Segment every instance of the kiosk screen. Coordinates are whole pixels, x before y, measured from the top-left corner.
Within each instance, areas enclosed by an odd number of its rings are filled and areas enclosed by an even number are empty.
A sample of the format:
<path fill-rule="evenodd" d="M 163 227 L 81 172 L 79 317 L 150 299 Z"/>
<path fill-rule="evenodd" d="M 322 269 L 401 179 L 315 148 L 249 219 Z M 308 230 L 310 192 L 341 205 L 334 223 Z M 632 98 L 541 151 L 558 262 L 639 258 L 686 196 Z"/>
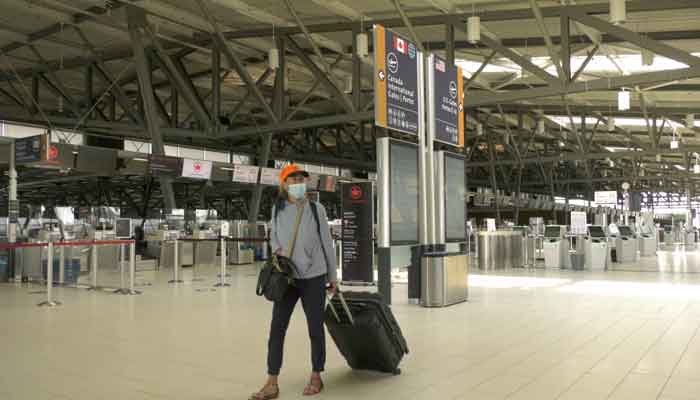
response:
<path fill-rule="evenodd" d="M 588 228 L 589 236 L 593 238 L 606 238 L 605 233 L 602 227 L 600 226 L 589 226 Z"/>
<path fill-rule="evenodd" d="M 626 237 L 630 237 L 634 236 L 634 235 L 630 227 L 628 226 L 618 226 L 618 229 L 621 236 Z"/>
<path fill-rule="evenodd" d="M 561 236 L 561 227 L 559 226 L 547 226 L 545 229 L 544 237 L 549 238 L 560 238 Z"/>

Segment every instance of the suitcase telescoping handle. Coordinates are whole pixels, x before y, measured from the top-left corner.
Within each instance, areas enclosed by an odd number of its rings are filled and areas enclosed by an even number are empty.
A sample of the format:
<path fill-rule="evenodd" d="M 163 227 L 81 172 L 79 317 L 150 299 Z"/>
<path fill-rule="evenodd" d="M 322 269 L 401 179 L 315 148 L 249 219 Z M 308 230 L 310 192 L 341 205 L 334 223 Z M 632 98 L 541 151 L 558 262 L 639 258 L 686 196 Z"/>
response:
<path fill-rule="evenodd" d="M 339 323 L 341 322 L 340 318 L 331 300 L 332 300 L 334 296 L 338 296 L 340 300 L 342 306 L 351 324 L 354 325 L 354 319 L 344 297 L 340 290 L 336 288 L 335 294 L 331 294 L 327 299 L 327 306 L 329 306 L 334 316 Z"/>

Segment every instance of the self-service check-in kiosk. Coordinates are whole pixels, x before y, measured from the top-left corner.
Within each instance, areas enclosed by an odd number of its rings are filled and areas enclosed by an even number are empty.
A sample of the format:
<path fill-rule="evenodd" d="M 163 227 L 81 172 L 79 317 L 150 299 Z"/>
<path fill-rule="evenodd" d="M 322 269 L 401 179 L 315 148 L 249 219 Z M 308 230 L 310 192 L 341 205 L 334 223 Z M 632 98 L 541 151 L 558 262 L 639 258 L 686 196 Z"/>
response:
<path fill-rule="evenodd" d="M 656 254 L 657 246 L 657 237 L 656 233 L 653 228 L 651 232 L 645 231 L 643 228 L 638 238 L 638 244 L 640 252 L 640 256 L 652 256 Z"/>
<path fill-rule="evenodd" d="M 638 242 L 634 233 L 629 226 L 618 226 L 619 234 L 615 240 L 616 244 L 617 262 L 621 263 L 632 262 L 636 262 L 638 259 L 637 253 L 638 249 Z"/>
<path fill-rule="evenodd" d="M 546 269 L 559 269 L 568 268 L 569 263 L 569 259 L 568 255 L 569 251 L 569 244 L 565 237 L 565 226 L 555 225 L 550 225 L 545 227 L 543 250 Z"/>
<path fill-rule="evenodd" d="M 642 233 L 638 239 L 638 244 L 640 252 L 640 256 L 644 257 L 647 256 L 653 256 L 656 254 L 657 246 L 658 246 L 656 236 L 655 234 Z"/>
<path fill-rule="evenodd" d="M 608 257 L 608 240 L 604 230 L 601 226 L 588 226 L 588 234 L 584 242 L 585 264 L 587 270 L 605 270 L 607 265 Z"/>

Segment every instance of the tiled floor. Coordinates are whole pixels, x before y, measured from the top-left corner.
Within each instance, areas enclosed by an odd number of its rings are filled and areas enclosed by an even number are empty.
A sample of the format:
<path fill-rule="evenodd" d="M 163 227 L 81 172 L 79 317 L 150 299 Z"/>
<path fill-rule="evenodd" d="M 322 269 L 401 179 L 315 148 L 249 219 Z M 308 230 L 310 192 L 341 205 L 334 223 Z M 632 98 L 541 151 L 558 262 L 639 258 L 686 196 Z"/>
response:
<path fill-rule="evenodd" d="M 325 399 L 535 399 L 588 399 L 700 399 L 700 273 L 700 253 L 686 254 L 661 253 L 659 263 L 653 257 L 603 273 L 533 270 L 514 270 L 471 275 L 470 302 L 443 309 L 425 309 L 406 304 L 406 285 L 395 285 L 393 308 L 412 350 L 402 364 L 403 375 L 391 376 L 350 370 L 329 339 Z M 64 305 L 54 309 L 38 308 L 37 286 L 0 285 L 0 400 L 163 399 L 243 399 L 260 385 L 264 376 L 266 339 L 271 305 L 254 295 L 255 269 L 251 267 L 232 267 L 232 288 L 210 290 L 216 271 L 209 271 L 206 280 L 175 285 L 167 285 L 167 273 L 141 276 L 154 284 L 143 287 L 144 295 L 131 297 L 73 289 L 57 289 L 56 296 Z M 308 341 L 302 311 L 298 309 L 288 334 L 285 365 L 281 379 L 282 398 L 299 399 L 309 369 Z"/>

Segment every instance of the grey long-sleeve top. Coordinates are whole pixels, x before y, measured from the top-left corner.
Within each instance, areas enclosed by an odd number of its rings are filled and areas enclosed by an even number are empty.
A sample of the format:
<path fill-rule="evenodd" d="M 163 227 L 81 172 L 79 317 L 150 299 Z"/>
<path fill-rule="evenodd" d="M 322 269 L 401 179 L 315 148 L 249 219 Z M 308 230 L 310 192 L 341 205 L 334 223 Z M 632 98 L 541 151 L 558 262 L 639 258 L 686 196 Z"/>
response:
<path fill-rule="evenodd" d="M 308 279 L 327 274 L 328 282 L 337 280 L 337 269 L 335 253 L 328 223 L 326 209 L 319 203 L 315 203 L 317 209 L 321 231 L 320 239 L 316 223 L 308 201 L 304 201 L 303 206 L 304 207 L 292 260 L 299 270 L 295 272 L 295 278 Z M 272 251 L 282 249 L 282 255 L 289 255 L 291 241 L 293 237 L 298 206 L 303 205 L 301 204 L 287 202 L 285 207 L 278 212 L 275 219 L 276 210 L 273 206 L 272 215 L 270 241 Z M 326 261 L 321 245 L 325 248 L 328 257 Z"/>

